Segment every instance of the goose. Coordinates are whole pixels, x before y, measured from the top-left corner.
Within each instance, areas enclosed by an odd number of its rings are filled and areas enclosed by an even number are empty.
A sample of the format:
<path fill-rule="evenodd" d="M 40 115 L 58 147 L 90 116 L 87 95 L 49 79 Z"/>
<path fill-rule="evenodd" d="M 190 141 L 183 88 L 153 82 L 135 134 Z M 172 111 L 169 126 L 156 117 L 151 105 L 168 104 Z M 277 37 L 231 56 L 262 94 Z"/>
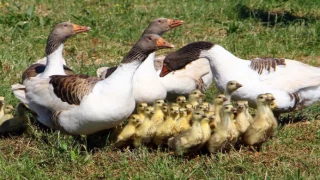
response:
<path fill-rule="evenodd" d="M 190 63 L 184 68 L 170 73 L 164 77 L 161 77 L 160 80 L 166 89 L 167 95 L 166 99 L 171 100 L 171 101 L 175 100 L 177 96 L 182 95 L 186 96 L 192 91 L 196 89 L 200 90 L 203 92 L 209 88 L 212 83 L 212 74 L 209 63 L 204 57 Z M 156 56 L 155 59 L 154 66 L 156 70 L 158 77 L 162 68 L 163 61 L 165 56 Z M 102 77 L 104 73 L 107 78 L 117 67 L 107 68 L 103 67 L 103 68 L 97 70 L 98 77 Z"/>
<path fill-rule="evenodd" d="M 204 92 L 209 88 L 212 82 L 212 74 L 209 63 L 206 58 L 201 58 L 189 63 L 181 69 L 168 73 L 165 77 L 161 77 L 160 79 L 162 83 L 166 88 L 167 92 L 167 99 L 172 99 L 179 95 L 188 95 L 192 91 L 196 89 L 200 90 Z M 164 61 L 167 58 L 164 56 L 160 56 L 155 58 L 155 65 L 158 76 L 160 73 L 162 68 L 166 68 Z M 188 58 L 176 56 L 175 58 L 179 59 L 182 61 L 188 60 Z"/>
<path fill-rule="evenodd" d="M 204 118 L 201 120 L 202 136 L 202 141 L 200 145 L 199 149 L 203 147 L 207 142 L 210 139 L 211 135 L 211 129 L 209 123 L 214 117 L 212 116 L 208 117 L 205 115 L 206 118 Z"/>
<path fill-rule="evenodd" d="M 180 132 L 183 132 L 187 130 L 191 127 L 190 122 L 188 119 L 188 112 L 186 108 L 180 108 L 179 111 L 180 115 L 179 113 L 179 118 L 176 123 L 176 130 Z"/>
<path fill-rule="evenodd" d="M 268 114 L 270 122 L 271 122 L 271 126 L 268 133 L 271 134 L 271 138 L 275 136 L 277 131 L 278 126 L 278 122 L 277 119 L 272 111 L 276 106 L 275 99 L 273 95 L 274 94 L 269 93 L 264 94 L 267 96 L 267 104 L 268 108 L 266 108 L 266 113 Z"/>
<path fill-rule="evenodd" d="M 126 119 L 133 111 L 135 107 L 135 101 L 132 94 L 132 79 L 135 72 L 138 67 L 147 57 L 151 53 L 159 49 L 166 48 L 171 48 L 174 46 L 159 36 L 154 34 L 146 34 L 133 46 L 127 55 L 123 59 L 115 72 L 107 79 L 101 80 L 96 77 L 92 77 L 85 75 L 54 75 L 47 78 L 43 78 L 33 77 L 26 81 L 26 95 L 30 108 L 38 114 L 38 120 L 45 125 L 51 128 L 57 129 L 68 134 L 91 134 L 98 131 L 114 127 Z M 62 64 L 59 70 L 63 70 Z"/>
<path fill-rule="evenodd" d="M 167 143 L 168 139 L 178 133 L 178 130 L 176 130 L 176 125 L 177 121 L 179 118 L 179 107 L 177 106 L 171 106 L 169 110 L 169 115 L 163 123 L 159 125 L 153 138 L 153 141 L 156 146 L 160 146 Z"/>
<path fill-rule="evenodd" d="M 232 105 L 228 104 L 226 104 L 222 106 L 220 112 L 214 117 L 220 116 L 221 118 L 221 123 L 217 124 L 215 128 L 211 131 L 213 132 L 207 144 L 207 148 L 210 153 L 215 153 L 219 151 L 224 150 L 227 146 L 229 131 L 229 126 L 231 122 L 231 114 L 232 114 L 234 109 L 233 109 Z"/>
<path fill-rule="evenodd" d="M 263 143 L 270 139 L 274 132 L 273 125 L 272 126 L 273 121 L 274 120 L 270 119 L 272 111 L 271 110 L 269 104 L 268 104 L 270 100 L 266 94 L 259 94 L 256 99 L 258 107 L 257 108 L 257 113 L 254 118 L 253 122 L 247 129 L 243 136 L 243 141 L 244 139 L 245 144 L 249 145 L 252 150 L 255 150 L 255 146 L 257 147 L 257 151 L 261 151 L 261 147 Z"/>
<path fill-rule="evenodd" d="M 141 125 L 136 129 L 133 139 L 133 143 L 134 147 L 138 147 L 142 145 L 142 144 L 146 144 L 150 142 L 152 138 L 152 129 L 153 125 L 151 119 L 154 114 L 154 108 L 151 106 L 149 106 L 145 108 L 144 112 L 145 114 L 145 118 Z"/>
<path fill-rule="evenodd" d="M 202 99 L 205 95 L 199 90 L 198 89 L 191 91 L 189 94 L 188 99 L 188 103 L 189 103 L 195 108 L 197 108 L 198 105 L 202 103 Z"/>
<path fill-rule="evenodd" d="M 236 102 L 237 114 L 235 118 L 235 125 L 239 133 L 239 136 L 242 136 L 243 134 L 247 129 L 250 125 L 251 120 L 249 119 L 252 119 L 251 114 L 249 118 L 247 114 L 247 112 L 248 110 L 246 104 L 245 106 L 245 101 L 238 101 Z"/>
<path fill-rule="evenodd" d="M 143 122 L 138 114 L 132 114 L 129 118 L 128 123 L 121 131 L 117 137 L 116 141 L 115 142 L 115 146 L 118 148 L 124 147 L 130 139 L 135 134 L 137 127 L 139 127 Z"/>
<path fill-rule="evenodd" d="M 22 128 L 26 127 L 29 122 L 30 124 L 30 120 L 26 112 L 27 112 L 27 108 L 28 109 L 25 104 L 21 103 L 19 103 L 16 108 L 17 115 L 14 117 L 10 119 L 5 120 L 0 126 L 0 133 L 7 132 L 12 132 L 20 130 Z"/>
<path fill-rule="evenodd" d="M 154 114 L 151 119 L 152 123 L 155 128 L 157 127 L 164 121 L 165 117 L 165 113 L 163 111 L 163 107 L 167 105 L 166 104 L 163 100 L 158 99 L 160 100 L 156 100 L 153 105 L 155 113 Z"/>
<path fill-rule="evenodd" d="M 187 64 L 199 58 L 206 58 L 209 62 L 211 70 L 213 74 L 213 79 L 217 88 L 220 92 L 224 92 L 227 83 L 231 80 L 235 80 L 242 83 L 243 87 L 234 92 L 233 97 L 236 100 L 248 100 L 250 107 L 256 107 L 256 98 L 259 94 L 268 93 L 273 93 L 277 107 L 273 110 L 281 113 L 291 111 L 302 108 L 320 100 L 320 91 L 317 91 L 320 83 L 320 68 L 314 67 L 295 60 L 271 58 L 261 58 L 249 60 L 240 59 L 219 45 L 208 42 L 197 42 L 191 43 L 172 53 L 166 56 L 160 76 L 162 77 L 171 72 L 183 68 Z M 189 61 L 181 61 L 182 56 Z M 176 58 L 178 55 L 180 58 Z"/>
<path fill-rule="evenodd" d="M 202 142 L 203 138 L 203 134 L 201 124 L 202 119 L 206 117 L 203 111 L 199 110 L 196 110 L 193 115 L 192 122 L 192 127 L 188 130 L 173 137 L 172 137 L 168 140 L 168 144 L 169 148 L 173 149 L 175 153 L 176 156 L 180 156 L 186 153 L 190 153 L 190 151 L 198 150 L 198 149 Z"/>
<path fill-rule="evenodd" d="M 180 108 L 184 108 L 187 102 L 186 97 L 184 96 L 178 96 L 176 99 L 176 103 L 178 104 Z"/>
<path fill-rule="evenodd" d="M 221 123 L 221 118 L 220 114 L 221 108 L 225 101 L 227 101 L 227 99 L 224 94 L 219 94 L 219 95 L 215 97 L 214 102 L 214 112 L 215 116 L 214 121 L 211 121 L 210 123 L 210 127 L 213 129 Z"/>
<path fill-rule="evenodd" d="M 136 71 L 133 78 L 133 95 L 137 103 L 138 102 L 146 102 L 149 104 L 153 103 L 156 99 L 165 99 L 167 94 L 166 90 L 164 86 L 161 82 L 159 77 L 155 70 L 154 65 L 155 53 L 151 53 L 148 57 L 139 67 Z M 157 34 L 161 36 L 166 32 L 170 30 L 183 24 L 183 21 L 179 20 L 163 18 L 158 18 L 153 20 L 145 30 L 142 34 Z M 107 68 L 107 72 L 103 71 L 104 74 L 106 74 L 105 77 L 108 77 L 117 67 Z M 150 87 L 154 88 L 150 91 Z M 98 70 L 101 71 L 101 69 Z"/>
<path fill-rule="evenodd" d="M 241 87 L 242 87 L 242 85 L 236 81 L 234 80 L 232 80 L 228 82 L 225 90 L 224 94 L 227 99 L 228 100 L 223 103 L 228 104 L 232 103 L 231 102 L 231 97 L 234 91 L 235 91 Z"/>
<path fill-rule="evenodd" d="M 14 117 L 12 113 L 15 109 L 14 108 L 12 105 L 5 105 L 4 112 L 4 114 L 2 118 L 0 118 L 0 124 L 2 124 L 2 122 L 3 122 Z"/>
<path fill-rule="evenodd" d="M 5 102 L 4 97 L 0 96 L 0 120 L 4 117 L 5 113 Z"/>
<path fill-rule="evenodd" d="M 13 84 L 11 88 L 16 98 L 27 105 L 28 103 L 25 96 L 25 81 L 32 77 L 48 77 L 52 75 L 70 75 L 74 74 L 72 70 L 66 66 L 66 60 L 62 57 L 62 53 L 66 40 L 76 34 L 89 31 L 91 29 L 90 27 L 82 26 L 68 22 L 64 22 L 56 25 L 51 32 L 48 37 L 45 51 L 46 55 L 45 64 L 41 61 L 32 65 L 25 70 L 22 75 L 22 79 L 21 83 Z M 63 65 L 63 69 L 56 68 Z"/>
<path fill-rule="evenodd" d="M 138 103 L 136 107 L 137 113 L 139 116 L 141 121 L 144 121 L 145 117 L 145 113 L 144 112 L 146 107 L 148 106 L 147 103 L 143 102 L 139 102 L 141 103 Z"/>

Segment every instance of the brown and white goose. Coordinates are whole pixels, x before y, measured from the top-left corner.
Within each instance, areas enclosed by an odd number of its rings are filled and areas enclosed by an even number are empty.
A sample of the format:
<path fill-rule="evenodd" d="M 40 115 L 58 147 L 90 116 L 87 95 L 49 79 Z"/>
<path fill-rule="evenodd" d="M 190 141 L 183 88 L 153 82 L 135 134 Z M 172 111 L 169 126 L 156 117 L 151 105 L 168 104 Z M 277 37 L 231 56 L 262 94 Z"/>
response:
<path fill-rule="evenodd" d="M 183 47 L 177 51 L 170 54 L 166 57 L 160 76 L 164 76 L 172 71 L 178 70 L 184 68 L 189 63 L 200 58 L 205 58 L 209 61 L 211 70 L 213 74 L 213 79 L 217 88 L 221 92 L 225 91 L 226 84 L 231 80 L 235 80 L 242 83 L 243 87 L 234 92 L 233 98 L 237 100 L 242 99 L 248 100 L 250 106 L 256 106 L 255 100 L 258 95 L 264 93 L 271 93 L 274 95 L 277 106 L 275 110 L 279 112 L 291 111 L 300 106 L 303 107 L 320 100 L 320 91 L 318 91 L 320 83 L 320 68 L 314 67 L 294 60 L 269 58 L 263 59 L 245 60 L 238 58 L 222 47 L 216 44 L 209 42 L 194 42 Z M 180 60 L 184 58 L 184 62 Z"/>
<path fill-rule="evenodd" d="M 158 74 L 156 72 L 154 65 L 155 53 L 151 53 L 148 57 L 139 67 L 135 73 L 133 79 L 133 96 L 137 102 L 146 102 L 151 105 L 155 100 L 160 99 L 165 99 L 167 94 L 165 86 L 162 84 Z M 170 30 L 183 24 L 183 21 L 179 20 L 170 19 L 164 18 L 158 18 L 153 20 L 145 30 L 142 34 L 156 34 L 162 36 L 166 32 Z M 107 77 L 115 71 L 116 67 L 111 67 L 113 68 L 109 68 L 101 72 Z M 150 91 L 150 87 L 152 87 L 153 91 Z M 101 71 L 101 67 L 97 70 Z"/>
<path fill-rule="evenodd" d="M 147 34 L 140 38 L 140 39 L 123 59 L 115 72 L 106 79 L 98 81 L 97 77 L 91 77 L 84 75 L 54 75 L 47 78 L 42 78 L 34 77 L 26 82 L 26 95 L 30 108 L 38 114 L 38 120 L 47 126 L 58 129 L 70 134 L 90 134 L 105 129 L 111 128 L 119 124 L 133 112 L 135 105 L 135 101 L 132 94 L 132 79 L 136 70 L 143 61 L 147 58 L 150 53 L 162 48 L 170 48 L 174 47 L 159 36 Z M 60 64 L 60 71 L 64 67 Z"/>
<path fill-rule="evenodd" d="M 56 25 L 53 29 L 48 37 L 45 51 L 46 55 L 45 62 L 47 64 L 43 64 L 43 62 L 33 64 L 24 71 L 22 75 L 22 79 L 21 83 L 12 85 L 12 90 L 15 96 L 21 101 L 27 104 L 25 96 L 25 90 L 24 81 L 32 77 L 48 77 L 51 75 L 69 75 L 74 74 L 72 70 L 66 66 L 66 62 L 62 55 L 63 50 L 65 41 L 70 37 L 76 34 L 89 31 L 91 27 L 82 26 L 68 22 L 64 22 Z M 57 68 L 57 67 L 63 66 L 63 69 Z"/>

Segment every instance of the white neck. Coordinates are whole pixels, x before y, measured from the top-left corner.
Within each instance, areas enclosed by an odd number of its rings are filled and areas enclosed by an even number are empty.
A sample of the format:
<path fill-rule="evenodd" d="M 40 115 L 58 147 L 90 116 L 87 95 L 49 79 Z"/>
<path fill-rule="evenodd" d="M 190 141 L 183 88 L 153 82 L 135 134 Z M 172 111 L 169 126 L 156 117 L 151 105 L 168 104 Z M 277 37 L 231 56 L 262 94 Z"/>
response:
<path fill-rule="evenodd" d="M 225 88 L 226 84 L 217 84 L 223 82 L 228 82 L 229 79 L 235 79 L 238 75 L 238 74 L 243 72 L 238 70 L 244 67 L 242 66 L 247 66 L 247 64 L 242 62 L 246 61 L 235 56 L 231 53 L 222 47 L 218 45 L 214 45 L 212 48 L 206 51 L 202 51 L 199 57 L 208 59 L 210 64 L 211 70 L 213 74 L 214 80 L 220 92 L 223 92 L 224 87 Z"/>
<path fill-rule="evenodd" d="M 149 55 L 145 61 L 141 64 L 135 73 L 135 75 L 139 74 L 143 73 L 141 74 L 148 75 L 157 76 L 154 66 L 155 52 L 154 52 L 150 54 Z"/>
<path fill-rule="evenodd" d="M 129 63 L 124 63 L 120 64 L 116 70 L 107 78 L 97 83 L 93 91 L 94 92 L 102 93 L 115 92 L 115 91 L 122 92 L 127 92 L 127 95 L 132 96 L 132 82 L 133 76 L 135 72 L 141 63 L 141 61 L 133 61 Z"/>
<path fill-rule="evenodd" d="M 65 65 L 65 61 L 62 55 L 62 53 L 64 46 L 62 43 L 54 52 L 47 56 L 47 60 L 46 67 L 45 71 L 40 75 L 41 78 L 45 78 L 50 76 L 53 75 L 65 75 L 65 74 L 64 70 L 63 65 Z"/>

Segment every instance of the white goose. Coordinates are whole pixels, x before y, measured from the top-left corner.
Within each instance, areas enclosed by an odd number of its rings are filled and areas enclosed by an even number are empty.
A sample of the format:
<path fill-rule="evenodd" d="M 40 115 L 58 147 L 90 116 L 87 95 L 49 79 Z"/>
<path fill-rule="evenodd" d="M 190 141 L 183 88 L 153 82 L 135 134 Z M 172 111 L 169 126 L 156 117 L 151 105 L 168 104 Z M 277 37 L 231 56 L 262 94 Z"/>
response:
<path fill-rule="evenodd" d="M 42 58 L 32 65 L 25 70 L 22 75 L 22 84 L 19 83 L 12 85 L 12 90 L 14 94 L 18 99 L 24 103 L 28 103 L 25 96 L 25 90 L 24 81 L 29 79 L 31 77 L 48 77 L 51 75 L 69 75 L 74 74 L 73 71 L 66 66 L 66 62 L 62 55 L 62 53 L 65 41 L 70 37 L 76 34 L 89 31 L 91 27 L 82 26 L 75 24 L 70 23 L 72 22 L 64 22 L 56 25 L 53 29 L 48 37 L 45 51 L 46 53 L 46 58 Z M 56 66 L 62 66 L 62 64 L 64 69 L 56 68 Z"/>
<path fill-rule="evenodd" d="M 167 74 L 166 76 L 160 78 L 161 82 L 165 87 L 167 91 L 167 99 L 175 99 L 179 95 L 185 95 L 189 94 L 192 90 L 198 89 L 203 92 L 209 88 L 212 82 L 212 73 L 210 69 L 210 65 L 207 59 L 203 58 L 200 58 L 187 64 L 183 67 Z M 163 64 L 164 58 L 157 58 L 159 69 L 157 69 L 157 74 L 159 75 L 161 71 Z M 188 60 L 183 58 L 180 59 L 181 61 Z"/>
<path fill-rule="evenodd" d="M 165 86 L 161 82 L 159 76 L 156 72 L 154 65 L 155 53 L 151 53 L 148 57 L 139 67 L 135 73 L 133 79 L 133 95 L 137 103 L 138 102 L 146 102 L 151 105 L 155 100 L 160 99 L 165 99 L 167 94 Z M 166 32 L 170 30 L 183 24 L 183 21 L 164 18 L 158 18 L 153 20 L 145 30 L 142 34 L 156 34 L 162 36 Z M 115 71 L 116 67 L 108 68 L 104 67 L 98 69 L 97 72 L 98 76 L 105 78 L 112 74 Z M 150 87 L 152 87 L 153 91 L 150 91 Z"/>
<path fill-rule="evenodd" d="M 90 134 L 98 131 L 116 126 L 129 116 L 133 112 L 135 105 L 135 101 L 132 94 L 132 79 L 135 72 L 138 67 L 147 57 L 151 53 L 160 48 L 172 48 L 173 46 L 157 35 L 144 35 L 133 47 L 122 61 L 116 71 L 105 80 L 100 80 L 96 77 L 91 77 L 84 75 L 72 75 L 66 76 L 60 75 L 56 75 L 45 78 L 33 77 L 26 81 L 26 95 L 30 108 L 38 114 L 38 120 L 47 126 L 58 129 L 70 134 Z M 60 64 L 60 71 L 64 70 L 62 64 Z"/>
<path fill-rule="evenodd" d="M 263 59 L 244 60 L 235 56 L 221 46 L 208 42 L 195 42 L 187 45 L 175 52 L 168 55 L 164 61 L 164 65 L 160 74 L 160 76 L 164 76 L 170 72 L 184 67 L 188 62 L 178 61 L 184 57 L 190 61 L 200 58 L 205 58 L 209 60 L 210 66 L 216 86 L 220 92 L 225 91 L 225 88 L 228 81 L 235 80 L 242 84 L 244 86 L 233 93 L 233 98 L 237 100 L 242 99 L 248 100 L 250 105 L 254 107 L 256 106 L 255 100 L 258 95 L 264 93 L 271 93 L 274 95 L 277 106 L 276 111 L 281 112 L 291 111 L 305 106 L 320 100 L 320 91 L 318 91 L 320 83 L 320 69 L 294 60 L 269 58 Z M 178 59 L 175 57 L 181 57 Z"/>

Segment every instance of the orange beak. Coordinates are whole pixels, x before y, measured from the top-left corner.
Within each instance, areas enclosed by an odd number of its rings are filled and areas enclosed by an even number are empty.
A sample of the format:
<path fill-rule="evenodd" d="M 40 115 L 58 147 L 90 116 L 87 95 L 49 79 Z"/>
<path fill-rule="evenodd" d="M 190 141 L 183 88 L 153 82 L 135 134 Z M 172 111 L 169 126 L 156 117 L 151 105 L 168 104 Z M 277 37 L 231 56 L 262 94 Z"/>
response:
<path fill-rule="evenodd" d="M 91 28 L 86 26 L 76 25 L 78 24 L 71 24 L 73 25 L 73 29 L 75 33 L 76 34 L 89 31 Z"/>
<path fill-rule="evenodd" d="M 162 38 L 158 38 L 157 41 L 157 47 L 160 48 L 172 48 L 175 46 L 173 45 L 170 43 L 169 43 Z"/>
<path fill-rule="evenodd" d="M 162 69 L 160 73 L 160 77 L 164 77 L 165 76 L 171 72 L 173 72 L 166 66 L 168 65 L 164 64 L 163 65 Z"/>
<path fill-rule="evenodd" d="M 183 24 L 185 22 L 181 21 L 183 20 L 171 19 L 166 20 L 168 21 L 168 25 L 171 29 L 179 26 Z"/>

